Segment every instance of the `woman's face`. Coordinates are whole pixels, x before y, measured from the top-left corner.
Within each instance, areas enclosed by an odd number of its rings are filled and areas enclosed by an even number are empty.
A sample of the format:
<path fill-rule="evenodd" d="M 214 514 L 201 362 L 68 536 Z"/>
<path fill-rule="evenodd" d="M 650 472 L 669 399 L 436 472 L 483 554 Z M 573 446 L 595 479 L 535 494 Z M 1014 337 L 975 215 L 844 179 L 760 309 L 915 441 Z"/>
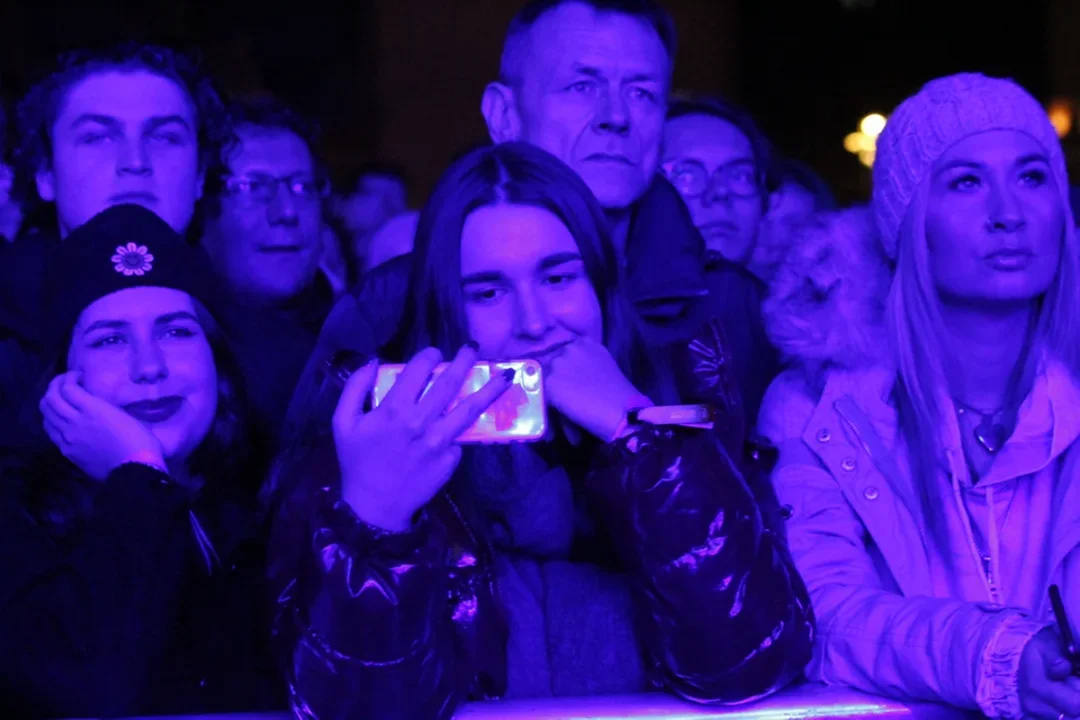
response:
<path fill-rule="evenodd" d="M 1053 282 L 1059 262 L 1064 228 L 1064 211 L 1061 191 L 1056 185 L 1047 154 L 1031 136 L 1017 131 L 992 131 L 969 137 L 950 148 L 935 165 L 931 174 L 926 224 L 931 270 L 936 286 L 944 301 L 983 305 L 1027 303 L 1045 293 Z"/>
<path fill-rule="evenodd" d="M 489 360 L 535 358 L 544 365 L 567 343 L 582 335 L 598 342 L 603 342 L 603 321 L 599 299 L 586 274 L 584 263 L 574 237 L 558 217 L 546 209 L 528 205 L 498 204 L 477 209 L 466 218 L 461 236 L 461 267 L 462 289 L 470 337 L 478 344 L 480 357 Z"/>
<path fill-rule="evenodd" d="M 179 290 L 151 287 L 125 289 L 99 299 L 85 309 L 76 323 L 68 356 L 68 368 L 82 373 L 82 386 L 92 394 L 121 408 L 145 424 L 161 443 L 166 457 L 171 461 L 184 461 L 209 433 L 217 409 L 218 393 L 217 372 L 208 339 L 199 322 L 191 297 Z"/>

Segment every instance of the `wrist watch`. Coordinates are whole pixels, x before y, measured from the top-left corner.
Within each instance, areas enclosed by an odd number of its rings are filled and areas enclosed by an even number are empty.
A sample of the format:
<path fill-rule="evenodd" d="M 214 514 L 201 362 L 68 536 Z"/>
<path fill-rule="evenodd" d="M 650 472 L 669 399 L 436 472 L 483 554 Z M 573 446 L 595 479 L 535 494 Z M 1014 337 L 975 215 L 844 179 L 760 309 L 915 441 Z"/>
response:
<path fill-rule="evenodd" d="M 692 405 L 650 406 L 631 410 L 627 414 L 626 419 L 627 425 L 675 425 L 695 427 L 711 427 L 715 416 L 715 411 L 711 406 L 702 404 Z"/>

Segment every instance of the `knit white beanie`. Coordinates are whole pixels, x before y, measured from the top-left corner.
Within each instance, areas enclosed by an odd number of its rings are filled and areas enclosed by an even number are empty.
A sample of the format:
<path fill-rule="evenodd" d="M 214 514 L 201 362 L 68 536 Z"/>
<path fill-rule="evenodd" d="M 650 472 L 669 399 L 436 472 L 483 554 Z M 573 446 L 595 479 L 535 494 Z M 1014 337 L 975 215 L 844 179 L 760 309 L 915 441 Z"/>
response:
<path fill-rule="evenodd" d="M 969 136 L 995 130 L 1016 130 L 1030 135 L 1046 152 L 1066 209 L 1069 209 L 1069 185 L 1064 155 L 1057 135 L 1045 111 L 1033 97 L 1018 85 L 1008 80 L 967 73 L 932 80 L 895 110 L 878 140 L 873 170 L 873 206 L 883 246 L 889 257 L 895 260 L 901 225 L 917 189 L 927 176 L 935 162 L 952 146 Z"/>

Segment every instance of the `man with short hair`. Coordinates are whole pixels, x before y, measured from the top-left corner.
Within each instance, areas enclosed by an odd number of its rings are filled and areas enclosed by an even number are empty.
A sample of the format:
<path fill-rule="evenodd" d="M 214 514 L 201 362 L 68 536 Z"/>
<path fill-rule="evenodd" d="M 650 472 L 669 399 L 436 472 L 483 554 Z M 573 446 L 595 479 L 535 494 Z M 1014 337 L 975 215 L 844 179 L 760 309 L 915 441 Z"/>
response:
<path fill-rule="evenodd" d="M 658 4 L 647 0 L 537 0 L 528 4 L 512 21 L 505 40 L 498 81 L 489 84 L 482 95 L 481 109 L 494 142 L 522 141 L 539 146 L 564 161 L 582 177 L 611 217 L 617 245 L 624 245 L 634 206 L 642 200 L 652 184 L 659 160 L 663 126 L 674 63 L 677 36 L 672 19 Z"/>
<path fill-rule="evenodd" d="M 719 319 L 728 337 L 750 427 L 754 425 L 760 400 L 777 369 L 776 356 L 763 330 L 760 309 L 763 287 L 737 263 L 720 260 L 707 263 L 706 247 L 672 186 L 658 173 L 677 45 L 676 32 L 672 18 L 655 0 L 533 0 L 513 19 L 504 45 L 499 81 L 487 85 L 481 107 L 493 141 L 523 141 L 535 144 L 560 158 L 583 178 L 607 212 L 616 248 L 624 259 L 632 299 L 645 322 L 646 339 L 654 346 L 684 340 L 708 319 Z"/>
<path fill-rule="evenodd" d="M 36 396 L 38 376 L 45 362 L 38 333 L 45 274 L 53 248 L 74 229 L 113 204 L 132 203 L 147 206 L 181 234 L 188 229 L 202 193 L 206 168 L 228 136 L 221 99 L 199 59 L 164 46 L 127 43 L 100 50 L 78 50 L 61 55 L 53 71 L 27 93 L 17 109 L 20 144 L 16 152 L 19 199 L 28 203 L 27 216 L 43 216 L 41 203 L 55 209 L 55 221 L 26 229 L 8 251 L 0 271 L 0 337 L 4 338 L 3 360 L 0 364 L 0 402 L 5 420 L 29 393 Z"/>
<path fill-rule="evenodd" d="M 266 431 L 275 439 L 293 390 L 333 300 L 332 288 L 319 270 L 322 248 L 322 204 L 327 186 L 324 169 L 315 157 L 315 127 L 291 109 L 270 100 L 238 104 L 228 112 L 236 139 L 222 151 L 219 164 L 208 179 L 202 244 L 210 256 L 229 299 L 223 321 L 250 385 L 252 399 Z"/>
<path fill-rule="evenodd" d="M 677 191 L 657 172 L 676 47 L 676 34 L 671 16 L 653 0 L 532 0 L 513 19 L 506 38 L 499 80 L 485 88 L 480 106 L 494 142 L 519 140 L 533 143 L 556 155 L 581 175 L 607 212 L 616 246 L 624 260 L 631 296 L 642 319 L 647 342 L 656 347 L 686 340 L 709 320 L 719 319 L 729 339 L 749 426 L 754 426 L 759 403 L 777 368 L 776 355 L 765 335 L 760 314 L 761 288 L 750 272 L 724 260 L 707 269 L 705 247 Z M 306 385 L 327 353 L 346 347 L 368 355 L 394 355 L 403 318 L 411 256 L 401 256 L 375 269 L 337 303 L 328 320 L 303 378 Z"/>
<path fill-rule="evenodd" d="M 41 201 L 55 204 L 60 238 L 108 206 L 127 202 L 147 206 L 179 232 L 185 232 L 192 219 L 196 202 L 201 196 L 206 168 L 228 137 L 221 99 L 198 59 L 167 47 L 127 43 L 99 51 L 76 51 L 61 55 L 54 71 L 32 88 L 20 104 L 18 113 L 20 144 L 17 155 L 24 181 L 32 179 Z"/>

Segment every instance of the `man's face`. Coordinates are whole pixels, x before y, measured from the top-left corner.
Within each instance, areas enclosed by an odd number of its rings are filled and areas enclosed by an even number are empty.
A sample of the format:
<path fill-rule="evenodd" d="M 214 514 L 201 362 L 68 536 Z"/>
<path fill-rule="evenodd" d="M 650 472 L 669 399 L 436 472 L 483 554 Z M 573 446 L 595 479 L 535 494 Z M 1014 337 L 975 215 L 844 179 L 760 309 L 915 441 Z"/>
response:
<path fill-rule="evenodd" d="M 222 195 L 220 216 L 208 220 L 206 244 L 219 272 L 234 291 L 270 300 L 283 300 L 294 296 L 311 282 L 318 267 L 320 248 L 321 207 L 314 160 L 305 140 L 285 129 L 261 128 L 248 125 L 237 128 L 238 143 L 228 159 L 228 175 Z"/>
<path fill-rule="evenodd" d="M 186 92 L 172 80 L 145 70 L 109 70 L 88 75 L 73 85 L 63 99 L 51 131 L 53 159 L 51 168 L 43 168 L 36 177 L 40 197 L 56 204 L 62 238 L 104 209 L 116 204 L 133 203 L 148 207 L 180 234 L 187 230 L 203 188 L 203 175 L 199 166 L 196 110 Z"/>
<path fill-rule="evenodd" d="M 658 165 L 670 74 L 669 58 L 658 34 L 644 21 L 625 15 L 599 11 L 570 1 L 541 16 L 528 33 L 519 86 L 513 92 L 520 136 L 513 138 L 534 144 L 559 157 L 581 176 L 606 210 L 625 210 L 646 192 Z"/>

